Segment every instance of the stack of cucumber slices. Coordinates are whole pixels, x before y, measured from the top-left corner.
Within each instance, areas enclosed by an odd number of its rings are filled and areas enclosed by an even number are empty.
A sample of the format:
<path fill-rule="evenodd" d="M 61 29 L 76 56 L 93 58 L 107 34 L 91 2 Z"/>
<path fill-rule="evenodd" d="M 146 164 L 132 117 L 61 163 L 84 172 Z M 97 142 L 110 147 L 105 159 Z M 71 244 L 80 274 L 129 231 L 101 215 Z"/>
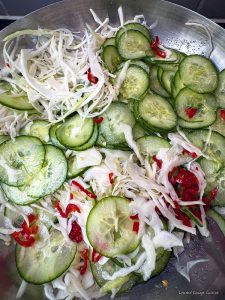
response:
<path fill-rule="evenodd" d="M 214 219 L 225 234 L 225 221 L 218 211 L 219 207 L 225 207 L 225 70 L 219 72 L 211 60 L 201 55 L 187 55 L 175 49 L 166 49 L 155 40 L 147 27 L 140 23 L 132 22 L 120 27 L 112 37 L 105 39 L 98 52 L 98 59 L 104 72 L 109 74 L 112 86 L 119 89 L 118 98 L 113 101 L 102 114 L 95 118 L 83 118 L 76 110 L 61 122 L 53 124 L 43 118 L 30 103 L 27 95 L 18 89 L 18 95 L 11 91 L 11 85 L 5 81 L 1 82 L 0 104 L 19 115 L 22 111 L 34 116 L 33 120 L 21 128 L 16 137 L 12 139 L 7 135 L 0 135 L 0 181 L 1 191 L 9 204 L 16 209 L 31 207 L 35 203 L 45 202 L 48 195 L 52 198 L 42 211 L 35 211 L 39 216 L 39 223 L 45 225 L 48 230 L 49 238 L 45 244 L 40 238 L 30 247 L 16 246 L 16 262 L 19 274 L 25 281 L 35 284 L 42 284 L 50 282 L 64 274 L 76 262 L 81 265 L 86 258 L 80 254 L 85 248 L 90 248 L 86 266 L 92 273 L 95 282 L 103 294 L 129 291 L 135 285 L 162 272 L 168 263 L 171 256 L 171 251 L 162 247 L 155 248 L 155 266 L 144 275 L 136 270 L 114 278 L 114 273 L 123 274 L 124 269 L 138 265 L 144 257 L 145 251 L 139 232 L 139 220 L 135 221 L 131 207 L 131 199 L 126 198 L 124 194 L 107 193 L 94 200 L 83 194 L 87 185 L 89 195 L 95 192 L 92 184 L 93 177 L 87 183 L 82 176 L 95 164 L 85 165 L 79 163 L 77 158 L 79 153 L 95 148 L 105 158 L 103 149 L 127 151 L 128 155 L 133 154 L 131 145 L 135 144 L 141 156 L 152 164 L 160 149 L 170 149 L 171 145 L 167 134 L 177 132 L 177 127 L 182 130 L 188 142 L 201 150 L 203 154 L 197 161 L 204 173 L 207 185 L 205 190 L 206 194 L 216 188 L 218 192 L 210 205 L 218 207 L 207 212 Z M 76 187 L 82 186 L 82 209 L 87 209 L 86 216 L 80 219 L 76 216 L 73 221 L 81 222 L 82 232 L 85 237 L 81 246 L 68 238 L 69 234 L 64 228 L 60 231 L 60 226 L 72 226 L 69 220 L 61 220 L 59 212 L 55 213 L 53 203 L 56 199 L 57 192 L 66 190 L 79 177 Z M 5 217 L 11 220 L 13 226 L 19 227 L 22 215 L 12 213 L 11 209 L 5 208 Z M 154 229 L 144 224 L 149 238 L 154 238 Z M 132 131 L 132 144 L 128 140 L 124 126 Z M 160 217 L 164 231 L 168 231 L 166 218 Z M 93 260 L 95 252 L 104 259 Z M 136 156 L 137 168 L 142 167 Z M 109 172 L 109 180 L 112 185 L 111 175 L 117 175 Z M 129 257 L 129 264 L 122 257 Z M 51 206 L 51 211 L 48 215 L 49 202 Z"/>

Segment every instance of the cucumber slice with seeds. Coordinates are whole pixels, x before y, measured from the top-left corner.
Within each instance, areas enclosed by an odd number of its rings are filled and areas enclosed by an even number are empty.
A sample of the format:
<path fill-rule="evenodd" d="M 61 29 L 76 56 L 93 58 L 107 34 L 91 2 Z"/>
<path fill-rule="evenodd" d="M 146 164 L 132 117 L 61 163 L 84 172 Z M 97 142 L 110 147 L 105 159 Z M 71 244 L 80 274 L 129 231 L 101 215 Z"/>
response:
<path fill-rule="evenodd" d="M 21 136 L 16 138 L 13 140 L 8 140 L 0 145 L 0 181 L 8 185 L 15 186 L 21 186 L 28 182 L 32 176 L 38 173 L 41 169 L 44 161 L 45 155 L 45 150 L 43 145 L 39 139 L 35 137 L 27 136 Z"/>
<path fill-rule="evenodd" d="M 89 241 L 94 249 L 99 253 L 107 257 L 113 257 L 119 254 L 127 254 L 135 250 L 140 242 L 137 234 L 133 230 L 133 221 L 129 218 L 132 213 L 131 209 L 129 205 L 130 201 L 128 199 L 120 197 L 115 197 L 111 196 L 103 199 L 98 202 L 92 209 L 88 217 L 86 228 L 87 234 Z"/>
<path fill-rule="evenodd" d="M 73 148 L 74 151 L 82 151 L 90 148 L 94 146 L 97 140 L 99 132 L 98 129 L 98 125 L 96 124 L 94 124 L 94 129 L 93 133 L 91 137 L 88 141 L 88 142 L 78 147 Z"/>
<path fill-rule="evenodd" d="M 67 170 L 67 161 L 62 151 L 54 146 L 50 145 L 46 145 L 45 148 L 46 153 L 45 158 L 44 164 L 42 168 L 34 177 L 30 179 L 29 183 L 21 187 L 16 187 L 8 186 L 2 183 L 2 188 L 6 195 L 8 199 L 18 205 L 26 205 L 35 202 L 40 198 L 53 193 L 63 184 L 66 178 Z"/>
<path fill-rule="evenodd" d="M 50 123 L 44 120 L 35 120 L 31 123 L 28 123 L 25 127 L 20 130 L 20 135 L 28 135 L 33 136 L 38 138 L 44 143 L 48 143 L 49 141 L 49 129 L 51 125 Z"/>
<path fill-rule="evenodd" d="M 153 156 L 157 154 L 161 148 L 169 148 L 171 147 L 170 143 L 166 140 L 162 138 L 155 136 L 143 136 L 136 141 L 142 155 L 147 156 L 148 158 Z"/>
<path fill-rule="evenodd" d="M 218 85 L 216 90 L 215 93 L 219 108 L 220 107 L 225 108 L 225 69 L 219 73 Z"/>
<path fill-rule="evenodd" d="M 107 69 L 111 72 L 114 72 L 120 64 L 121 64 L 122 60 L 116 47 L 111 45 L 109 45 L 104 47 L 102 57 Z"/>
<path fill-rule="evenodd" d="M 98 146 L 99 144 L 104 146 L 104 142 L 106 144 L 114 145 L 126 143 L 125 137 L 123 132 L 121 129 L 121 123 L 123 123 L 133 127 L 135 123 L 135 119 L 133 113 L 128 109 L 127 104 L 119 102 L 113 102 L 106 111 L 101 115 L 103 118 L 103 122 L 99 124 L 99 137 L 97 142 Z"/>
<path fill-rule="evenodd" d="M 60 126 L 60 127 L 56 129 L 56 136 L 60 143 L 66 147 L 72 149 L 79 146 L 83 145 L 88 142 L 92 135 L 94 130 L 94 123 L 93 119 L 90 118 L 82 119 L 79 114 L 77 114 L 67 119 L 67 121 Z"/>
<path fill-rule="evenodd" d="M 170 130 L 176 126 L 177 120 L 176 114 L 174 112 L 172 107 L 169 102 L 160 96 L 158 95 L 153 95 L 147 94 L 144 99 L 140 100 L 138 103 L 138 111 L 141 119 L 143 119 L 145 123 L 146 122 L 149 127 L 153 126 L 153 127 L 165 130 Z"/>
<path fill-rule="evenodd" d="M 120 88 L 120 95 L 125 99 L 131 99 L 129 98 L 137 99 L 141 98 L 146 92 L 148 90 L 149 86 L 149 78 L 147 72 L 141 67 L 137 65 L 132 65 L 128 68 L 125 79 L 123 83 Z"/>
<path fill-rule="evenodd" d="M 218 74 L 216 69 L 212 62 L 206 58 L 200 55 L 191 55 L 184 58 L 179 67 L 179 71 L 181 78 L 185 85 L 194 91 L 200 93 L 208 93 L 212 92 L 217 88 L 218 82 Z"/>
<path fill-rule="evenodd" d="M 71 242 L 67 239 L 65 239 L 61 232 L 57 230 L 52 230 L 50 233 L 50 237 L 49 241 L 43 244 L 43 241 L 36 240 L 33 246 L 26 248 L 16 244 L 16 264 L 18 272 L 23 279 L 27 282 L 34 284 L 39 285 L 52 281 L 57 278 L 65 272 L 69 267 L 73 261 L 75 257 L 77 248 L 75 243 Z"/>
<path fill-rule="evenodd" d="M 143 34 L 139 31 L 135 30 L 127 30 L 126 32 L 122 33 L 118 40 L 118 51 L 122 58 L 127 59 L 137 59 L 142 58 L 146 56 L 146 51 L 150 49 L 149 39 Z"/>
<path fill-rule="evenodd" d="M 176 111 L 179 117 L 185 121 L 193 123 L 199 123 L 199 127 L 205 127 L 213 123 L 216 119 L 216 113 L 215 108 L 216 110 L 217 104 L 215 98 L 212 94 L 200 94 L 193 91 L 188 88 L 183 88 L 180 92 L 176 98 Z M 186 111 L 188 108 L 194 109 L 192 108 L 197 109 L 196 114 L 192 117 L 190 118 Z M 194 128 L 198 128 L 197 126 Z"/>
<path fill-rule="evenodd" d="M 136 30 L 140 32 L 149 40 L 151 39 L 151 35 L 149 29 L 145 26 L 139 23 L 130 23 L 126 24 L 117 31 L 116 36 L 116 43 L 118 44 L 120 36 L 124 33 L 125 33 L 129 30 Z"/>

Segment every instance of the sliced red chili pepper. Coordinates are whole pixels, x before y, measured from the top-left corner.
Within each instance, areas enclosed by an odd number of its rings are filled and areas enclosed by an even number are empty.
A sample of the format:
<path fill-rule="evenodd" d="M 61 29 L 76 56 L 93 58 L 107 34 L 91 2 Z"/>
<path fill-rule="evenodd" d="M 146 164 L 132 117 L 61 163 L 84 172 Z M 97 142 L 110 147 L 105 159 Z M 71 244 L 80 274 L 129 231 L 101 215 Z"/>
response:
<path fill-rule="evenodd" d="M 34 244 L 35 240 L 35 238 L 34 237 L 30 235 L 26 235 L 26 236 L 20 231 L 21 232 L 16 232 L 12 233 L 12 236 L 16 242 L 20 245 L 24 247 L 30 247 Z"/>
<path fill-rule="evenodd" d="M 133 225 L 133 229 L 132 230 L 137 234 L 138 234 L 139 228 L 139 222 L 134 222 Z"/>
<path fill-rule="evenodd" d="M 60 214 L 61 217 L 63 218 L 67 218 L 66 214 L 61 207 L 60 202 L 61 201 L 56 201 L 53 206 L 53 207 L 57 209 Z"/>
<path fill-rule="evenodd" d="M 94 120 L 94 123 L 99 124 L 103 122 L 104 118 L 102 117 L 98 117 L 100 118 L 96 118 L 92 119 Z"/>
<path fill-rule="evenodd" d="M 97 197 L 97 196 L 83 187 L 80 183 L 75 180 L 72 181 L 72 185 L 73 185 L 77 187 L 89 197 L 93 199 L 96 199 Z"/>
<path fill-rule="evenodd" d="M 95 251 L 95 249 L 93 249 L 92 254 L 92 262 L 95 263 L 99 261 L 102 256 L 100 254 Z"/>
<path fill-rule="evenodd" d="M 113 184 L 114 180 L 114 176 L 113 172 L 112 172 L 108 174 L 110 184 Z"/>
<path fill-rule="evenodd" d="M 185 108 L 185 112 L 186 114 L 189 118 L 189 119 L 193 118 L 196 114 L 198 110 L 197 108 L 190 107 L 186 107 L 188 108 Z"/>
<path fill-rule="evenodd" d="M 10 66 L 7 62 L 6 65 L 6 67 L 10 68 Z"/>
<path fill-rule="evenodd" d="M 76 211 L 80 213 L 80 209 L 77 205 L 73 204 L 68 204 L 66 208 L 66 211 L 64 212 L 60 205 L 60 201 L 57 201 L 56 203 L 55 201 L 54 208 L 56 208 L 60 214 L 62 218 L 68 218 L 69 214 L 72 212 L 76 212 Z"/>
<path fill-rule="evenodd" d="M 159 38 L 160 37 L 156 36 L 154 41 L 151 42 L 150 46 L 152 50 L 156 50 L 158 48 L 159 42 Z"/>
<path fill-rule="evenodd" d="M 69 238 L 73 241 L 77 243 L 79 243 L 83 241 L 83 237 L 81 228 L 79 224 L 75 221 L 73 221 L 71 230 L 69 234 Z"/>
<path fill-rule="evenodd" d="M 139 219 L 138 214 L 134 214 L 136 215 L 131 215 L 130 218 L 132 220 L 138 220 Z"/>
<path fill-rule="evenodd" d="M 184 154 L 186 154 L 190 156 L 194 159 L 198 157 L 198 155 L 194 152 L 189 152 L 188 150 L 184 149 L 182 152 L 182 154 L 186 155 Z"/>
<path fill-rule="evenodd" d="M 225 121 L 225 109 L 221 109 L 220 112 L 220 119 Z"/>
<path fill-rule="evenodd" d="M 166 58 L 166 52 L 160 49 L 156 49 L 156 52 L 157 56 L 161 57 L 162 58 Z"/>
<path fill-rule="evenodd" d="M 98 83 L 98 78 L 91 73 L 91 69 L 89 68 L 87 72 L 87 77 L 90 82 L 96 84 Z"/>
<path fill-rule="evenodd" d="M 84 260 L 83 264 L 80 268 L 80 275 L 82 275 L 82 276 L 86 273 L 88 265 L 88 259 L 89 251 L 88 249 L 84 249 L 84 250 L 81 254 L 82 259 Z"/>
<path fill-rule="evenodd" d="M 71 192 L 70 194 L 70 199 L 71 201 L 74 197 L 74 196 Z"/>
<path fill-rule="evenodd" d="M 157 159 L 156 155 L 155 155 L 152 157 L 153 159 L 156 163 L 159 169 L 163 168 L 162 167 L 162 160 Z"/>

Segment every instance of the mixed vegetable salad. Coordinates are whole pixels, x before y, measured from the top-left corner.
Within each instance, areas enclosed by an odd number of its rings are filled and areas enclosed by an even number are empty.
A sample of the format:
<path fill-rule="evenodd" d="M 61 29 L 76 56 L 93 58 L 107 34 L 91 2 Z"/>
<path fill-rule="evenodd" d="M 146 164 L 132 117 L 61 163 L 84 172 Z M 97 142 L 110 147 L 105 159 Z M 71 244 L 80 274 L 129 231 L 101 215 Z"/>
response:
<path fill-rule="evenodd" d="M 118 293 L 127 292 L 135 285 L 146 281 L 163 271 L 167 265 L 173 252 L 179 253 L 184 245 L 184 237 L 190 234 L 196 235 L 198 231 L 204 236 L 209 236 L 206 215 L 214 218 L 225 235 L 225 222 L 223 217 L 225 200 L 225 70 L 220 72 L 209 58 L 197 54 L 188 55 L 177 50 L 165 48 L 160 42 L 160 38 L 152 33 L 153 26 L 147 26 L 143 15 L 137 16 L 132 20 L 124 22 L 121 8 L 119 8 L 121 27 L 112 27 L 107 18 L 103 21 L 91 10 L 98 27 L 94 30 L 88 26 L 83 37 L 66 29 L 49 30 L 43 29 L 19 31 L 6 37 L 3 51 L 5 66 L 1 71 L 0 94 L 0 194 L 2 226 L 0 230 L 0 238 L 8 245 L 14 243 L 16 247 L 16 266 L 23 281 L 17 295 L 22 295 L 28 283 L 43 285 L 48 299 L 97 298 L 109 293 L 113 297 Z M 18 46 L 28 39 L 35 45 L 27 50 Z"/>

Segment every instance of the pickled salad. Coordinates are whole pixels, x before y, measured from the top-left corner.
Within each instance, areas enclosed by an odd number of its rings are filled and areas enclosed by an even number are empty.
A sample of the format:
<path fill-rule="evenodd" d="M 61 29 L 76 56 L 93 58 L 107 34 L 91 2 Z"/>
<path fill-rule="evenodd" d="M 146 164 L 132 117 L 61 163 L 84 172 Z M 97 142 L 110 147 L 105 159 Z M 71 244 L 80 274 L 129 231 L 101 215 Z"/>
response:
<path fill-rule="evenodd" d="M 0 238 L 8 246 L 14 244 L 17 270 L 23 281 L 16 296 L 21 298 L 28 284 L 43 285 L 46 297 L 51 300 L 80 298 L 90 299 L 127 292 L 134 286 L 142 283 L 161 273 L 166 267 L 173 254 L 177 256 L 184 250 L 186 236 L 200 234 L 206 237 L 210 235 L 207 224 L 207 216 L 213 217 L 225 235 L 224 205 L 225 207 L 225 71 L 220 72 L 209 58 L 198 54 L 188 55 L 177 50 L 164 47 L 160 41 L 160 37 L 152 35 L 157 22 L 149 26 L 141 14 L 125 22 L 121 6 L 119 10 L 120 27 L 113 27 L 107 18 L 103 21 L 91 10 L 92 15 L 97 25 L 96 30 L 88 25 L 84 35 L 62 28 L 54 30 L 42 29 L 18 31 L 4 38 L 3 54 L 5 65 L 0 72 L 0 211 L 1 217 Z M 205 263 L 205 259 L 195 261 L 190 264 Z M 22 49 L 20 43 L 28 45 Z"/>

